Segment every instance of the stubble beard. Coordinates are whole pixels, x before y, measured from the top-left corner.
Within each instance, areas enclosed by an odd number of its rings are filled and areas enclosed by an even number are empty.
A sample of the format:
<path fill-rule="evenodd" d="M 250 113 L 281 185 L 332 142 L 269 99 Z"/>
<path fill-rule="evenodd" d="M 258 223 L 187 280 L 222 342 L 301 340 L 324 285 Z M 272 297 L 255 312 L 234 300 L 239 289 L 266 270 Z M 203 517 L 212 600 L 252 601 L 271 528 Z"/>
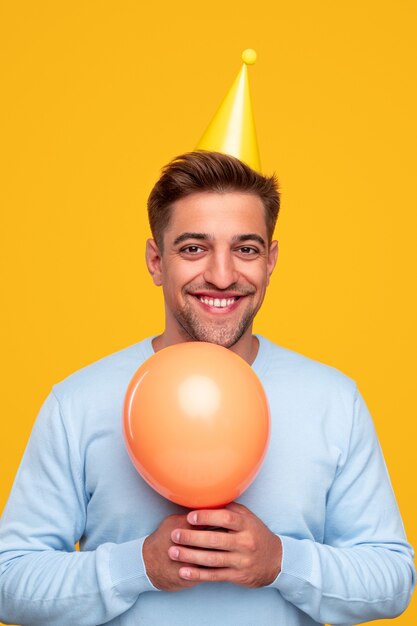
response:
<path fill-rule="evenodd" d="M 189 341 L 199 341 L 213 343 L 222 346 L 226 348 L 230 348 L 238 342 L 251 325 L 255 316 L 256 312 L 250 309 L 245 312 L 243 316 L 235 326 L 232 321 L 227 323 L 221 320 L 203 323 L 198 315 L 187 305 L 183 310 L 175 312 L 175 318 L 185 333 L 184 337 Z"/>

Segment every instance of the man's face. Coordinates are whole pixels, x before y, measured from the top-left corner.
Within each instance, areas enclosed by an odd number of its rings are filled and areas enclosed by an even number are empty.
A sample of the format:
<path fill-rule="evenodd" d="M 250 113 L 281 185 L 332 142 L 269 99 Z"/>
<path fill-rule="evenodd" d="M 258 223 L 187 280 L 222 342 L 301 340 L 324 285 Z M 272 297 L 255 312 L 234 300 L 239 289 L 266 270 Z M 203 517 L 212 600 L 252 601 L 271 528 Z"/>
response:
<path fill-rule="evenodd" d="M 148 241 L 147 262 L 155 283 L 163 287 L 166 317 L 165 336 L 168 344 L 194 340 L 214 343 L 230 348 L 246 337 L 251 336 L 253 320 L 262 303 L 269 280 L 277 259 L 277 242 L 273 242 L 269 249 L 264 206 L 257 195 L 238 192 L 215 193 L 211 191 L 191 194 L 173 204 L 170 222 L 164 234 L 162 255 L 153 240 Z"/>

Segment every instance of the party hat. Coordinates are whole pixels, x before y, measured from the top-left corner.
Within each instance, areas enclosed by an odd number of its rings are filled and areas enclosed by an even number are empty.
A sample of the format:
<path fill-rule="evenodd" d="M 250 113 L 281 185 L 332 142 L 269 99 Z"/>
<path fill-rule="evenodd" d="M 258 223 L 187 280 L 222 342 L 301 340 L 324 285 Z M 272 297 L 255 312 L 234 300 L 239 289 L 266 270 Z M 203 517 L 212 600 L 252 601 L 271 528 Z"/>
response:
<path fill-rule="evenodd" d="M 196 149 L 215 151 L 235 156 L 260 173 L 261 167 L 249 88 L 247 65 L 253 65 L 256 60 L 256 51 L 247 48 L 242 54 L 243 65 L 235 80 L 198 144 Z"/>

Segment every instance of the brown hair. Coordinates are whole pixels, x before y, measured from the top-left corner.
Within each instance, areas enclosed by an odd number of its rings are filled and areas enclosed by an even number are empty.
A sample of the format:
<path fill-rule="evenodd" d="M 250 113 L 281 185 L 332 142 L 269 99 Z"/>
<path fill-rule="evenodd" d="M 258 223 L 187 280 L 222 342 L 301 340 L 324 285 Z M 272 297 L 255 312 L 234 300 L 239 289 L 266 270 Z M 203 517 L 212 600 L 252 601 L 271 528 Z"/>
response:
<path fill-rule="evenodd" d="M 161 251 L 163 234 L 169 223 L 172 203 L 193 193 L 206 191 L 221 193 L 231 191 L 238 191 L 257 195 L 261 200 L 265 208 L 266 223 L 269 240 L 271 240 L 278 215 L 280 204 L 280 199 L 276 177 L 266 177 L 258 173 L 236 158 L 222 153 L 205 151 L 194 151 L 178 156 L 163 168 L 161 176 L 150 193 L 147 204 L 150 227 L 154 238 Z"/>

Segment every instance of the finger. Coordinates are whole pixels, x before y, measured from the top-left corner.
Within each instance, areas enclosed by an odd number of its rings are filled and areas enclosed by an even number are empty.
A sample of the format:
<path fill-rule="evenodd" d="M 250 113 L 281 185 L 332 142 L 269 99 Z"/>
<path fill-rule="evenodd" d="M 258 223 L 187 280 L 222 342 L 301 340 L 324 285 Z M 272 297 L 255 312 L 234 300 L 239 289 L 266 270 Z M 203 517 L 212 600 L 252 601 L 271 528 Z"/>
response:
<path fill-rule="evenodd" d="M 235 502 L 231 502 L 225 507 L 227 510 L 231 510 L 233 511 L 241 514 L 250 513 L 249 509 L 245 506 L 239 503 Z"/>
<path fill-rule="evenodd" d="M 235 570 L 227 568 L 210 568 L 204 569 L 189 567 L 181 567 L 179 570 L 179 575 L 181 579 L 194 583 L 203 582 L 237 582 L 238 578 Z"/>
<path fill-rule="evenodd" d="M 237 510 L 234 511 L 230 509 L 210 509 L 206 510 L 202 509 L 203 510 L 193 511 L 187 515 L 187 521 L 193 526 L 197 525 L 219 527 L 234 531 L 238 531 L 242 529 L 242 517 Z"/>
<path fill-rule="evenodd" d="M 176 546 L 171 546 L 168 551 L 168 556 L 174 561 L 180 561 L 183 565 L 192 564 L 210 568 L 231 568 L 235 567 L 234 559 L 237 557 L 233 553 L 222 551 L 204 550 L 192 549 Z"/>
<path fill-rule="evenodd" d="M 171 538 L 174 543 L 183 545 L 184 546 L 190 546 L 216 550 L 232 550 L 235 546 L 235 540 L 234 535 L 227 532 L 208 530 L 199 530 L 175 529 L 171 534 Z"/>

